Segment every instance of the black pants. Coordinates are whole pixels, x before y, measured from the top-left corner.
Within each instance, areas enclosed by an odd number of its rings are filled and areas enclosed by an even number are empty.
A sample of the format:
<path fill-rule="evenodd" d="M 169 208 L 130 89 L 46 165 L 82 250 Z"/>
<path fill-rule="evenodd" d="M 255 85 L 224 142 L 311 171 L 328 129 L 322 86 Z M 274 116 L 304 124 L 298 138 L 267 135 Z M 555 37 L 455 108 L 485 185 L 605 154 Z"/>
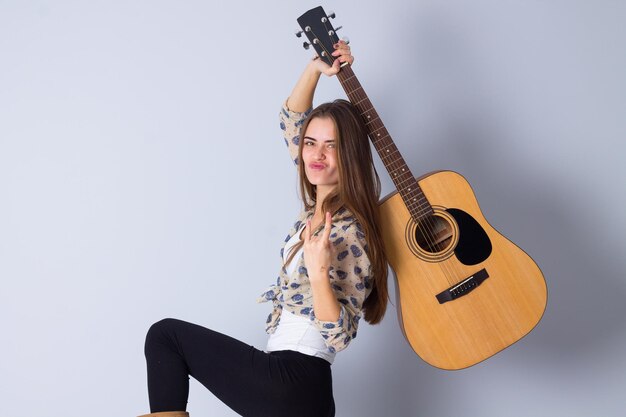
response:
<path fill-rule="evenodd" d="M 149 397 L 151 412 L 186 410 L 189 387 L 189 375 L 193 376 L 223 402 L 242 416 L 334 417 L 335 412 L 330 364 L 323 359 L 288 350 L 266 353 L 228 336 L 194 324 L 174 319 L 164 319 L 152 325 L 146 337 L 145 350 L 147 365 Z"/>

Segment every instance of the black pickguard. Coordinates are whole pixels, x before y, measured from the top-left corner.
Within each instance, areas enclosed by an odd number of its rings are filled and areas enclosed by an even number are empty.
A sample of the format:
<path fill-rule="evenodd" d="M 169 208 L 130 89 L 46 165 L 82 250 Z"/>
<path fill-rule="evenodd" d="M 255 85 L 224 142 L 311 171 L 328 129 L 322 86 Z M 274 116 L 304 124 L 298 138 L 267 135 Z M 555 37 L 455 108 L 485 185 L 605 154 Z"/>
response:
<path fill-rule="evenodd" d="M 461 263 L 465 265 L 475 265 L 487 259 L 491 253 L 492 249 L 492 245 L 488 236 L 484 230 L 476 220 L 470 215 L 462 210 L 453 208 L 445 209 L 457 222 L 459 229 L 459 241 L 454 251 L 456 256 Z"/>

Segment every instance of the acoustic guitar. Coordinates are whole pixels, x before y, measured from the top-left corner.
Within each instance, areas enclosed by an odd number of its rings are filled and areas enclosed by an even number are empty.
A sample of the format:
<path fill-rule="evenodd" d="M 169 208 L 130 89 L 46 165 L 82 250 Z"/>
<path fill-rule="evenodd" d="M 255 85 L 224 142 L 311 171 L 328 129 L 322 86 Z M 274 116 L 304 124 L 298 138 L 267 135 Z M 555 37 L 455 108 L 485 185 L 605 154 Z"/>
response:
<path fill-rule="evenodd" d="M 350 66 L 344 64 L 337 76 L 350 101 L 359 111 L 367 127 L 369 136 L 397 190 L 381 200 L 380 209 L 385 249 L 397 283 L 398 315 L 402 331 L 413 350 L 430 365 L 447 370 L 462 369 L 483 361 L 521 339 L 535 327 L 544 313 L 547 301 L 547 291 L 544 277 L 535 262 L 522 250 L 494 229 L 485 219 L 470 185 L 460 174 L 450 171 L 437 171 L 415 179 Z M 339 39 L 322 6 L 307 12 L 297 19 L 302 30 L 296 36 L 306 35 L 305 49 L 312 45 L 321 59 L 332 66 L 334 45 Z"/>

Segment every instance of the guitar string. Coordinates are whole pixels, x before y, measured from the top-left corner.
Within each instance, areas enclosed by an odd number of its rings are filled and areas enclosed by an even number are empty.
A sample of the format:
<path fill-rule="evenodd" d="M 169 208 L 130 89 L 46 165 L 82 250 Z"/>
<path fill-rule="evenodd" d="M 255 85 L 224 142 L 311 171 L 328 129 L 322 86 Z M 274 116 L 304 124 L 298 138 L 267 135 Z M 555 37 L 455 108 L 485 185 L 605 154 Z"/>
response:
<path fill-rule="evenodd" d="M 435 254 L 437 249 L 436 243 L 434 240 L 435 232 L 434 234 L 436 228 L 431 216 L 427 216 L 424 220 L 424 222 L 418 221 L 414 219 L 417 228 L 425 239 L 428 245 Z M 457 282 L 458 278 L 454 271 L 450 270 L 450 267 L 445 260 L 437 262 L 442 270 L 443 274 L 450 285 L 452 285 Z M 311 27 L 311 31 L 315 39 L 317 39 L 319 45 L 330 59 L 331 55 L 328 50 L 312 28 Z M 365 93 L 362 87 L 357 80 L 357 84 L 356 88 L 350 88 L 351 93 L 355 94 L 355 90 L 359 88 L 362 90 L 365 97 L 356 104 L 355 103 L 355 107 L 359 105 L 360 103 L 365 101 L 369 101 L 369 97 Z M 335 32 L 331 25 L 330 29 L 327 24 L 329 18 L 326 18 L 326 22 L 322 21 L 326 28 L 326 33 L 329 33 L 330 38 L 331 42 L 336 43 L 333 40 L 332 35 L 330 35 L 330 30 L 333 30 L 333 34 Z M 409 201 L 406 201 L 405 198 L 402 198 L 405 204 L 411 213 L 411 209 L 409 207 L 413 204 Z M 370 108 L 375 112 L 376 119 L 380 120 L 380 119 L 370 101 Z M 388 132 L 384 132 L 386 134 L 381 138 L 381 142 L 385 138 L 390 138 Z M 401 167 L 394 166 L 397 160 L 390 163 L 395 170 Z M 378 129 L 382 129 L 387 130 L 381 120 L 381 124 L 382 126 Z M 384 154 L 383 152 L 379 152 L 382 160 Z M 412 179 L 419 189 L 419 186 L 413 177 Z M 393 152 L 399 154 L 397 147 Z M 406 179 L 397 184 L 399 185 L 408 180 Z M 344 80 L 344 83 L 351 84 L 349 81 Z M 398 187 L 398 191 L 401 191 L 402 187 Z M 400 197 L 404 197 L 402 192 Z M 335 33 L 337 40 L 338 43 L 338 38 Z M 400 156 L 400 162 L 402 159 L 400 154 Z M 314 43 L 313 39 L 311 43 Z M 425 204 L 429 205 L 428 202 Z M 366 112 L 361 112 L 362 114 Z M 410 173 L 410 169 L 408 172 Z M 350 85 L 347 86 L 351 87 Z"/>

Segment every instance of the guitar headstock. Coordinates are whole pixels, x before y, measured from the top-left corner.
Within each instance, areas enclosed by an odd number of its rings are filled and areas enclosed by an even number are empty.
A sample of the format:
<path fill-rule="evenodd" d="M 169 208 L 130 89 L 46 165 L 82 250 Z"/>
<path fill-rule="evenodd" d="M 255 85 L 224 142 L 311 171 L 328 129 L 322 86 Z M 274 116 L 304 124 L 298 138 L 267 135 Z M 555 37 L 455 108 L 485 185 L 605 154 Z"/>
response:
<path fill-rule="evenodd" d="M 336 33 L 341 27 L 335 29 L 330 22 L 330 19 L 335 17 L 334 12 L 327 15 L 322 7 L 320 6 L 308 11 L 297 19 L 302 31 L 295 33 L 299 38 L 304 33 L 310 42 L 304 42 L 303 46 L 307 49 L 312 45 L 320 58 L 329 65 L 332 65 L 335 59 L 331 54 L 336 49 L 332 46 L 340 40 Z"/>

